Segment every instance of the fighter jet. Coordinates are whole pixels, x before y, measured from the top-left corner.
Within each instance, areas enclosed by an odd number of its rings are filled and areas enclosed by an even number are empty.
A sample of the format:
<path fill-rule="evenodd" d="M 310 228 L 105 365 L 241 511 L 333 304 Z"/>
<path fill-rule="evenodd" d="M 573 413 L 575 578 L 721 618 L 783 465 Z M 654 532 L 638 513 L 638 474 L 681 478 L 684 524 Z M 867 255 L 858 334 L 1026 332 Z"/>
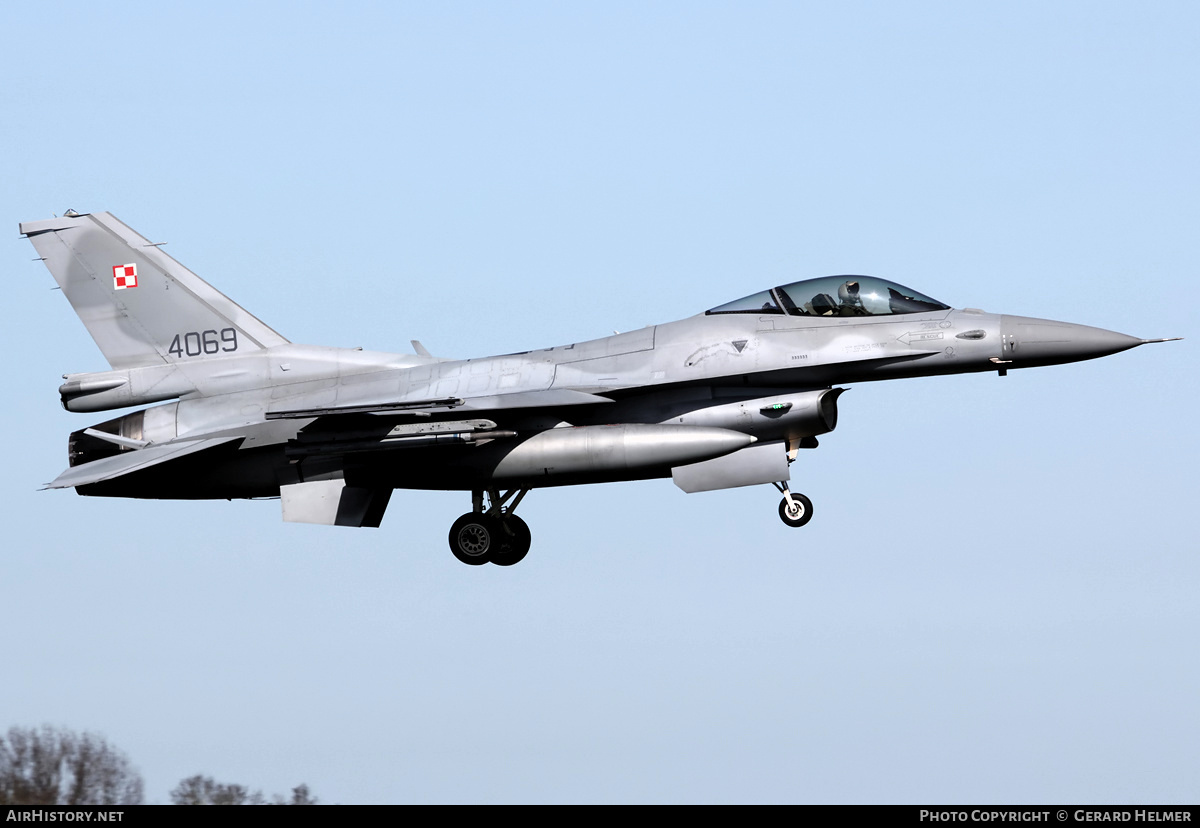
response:
<path fill-rule="evenodd" d="M 434 357 L 414 339 L 412 355 L 294 344 L 110 214 L 67 212 L 63 217 L 19 224 L 107 360 L 110 371 L 64 375 L 60 402 L 70 412 L 95 412 L 154 404 L 74 432 L 69 437 L 69 467 L 47 487 L 74 488 L 80 495 L 161 499 L 279 498 L 284 521 L 378 528 L 394 489 L 469 491 L 472 508 L 449 528 L 449 549 L 462 563 L 512 565 L 527 556 L 531 530 L 515 511 L 535 488 L 668 477 L 686 493 L 769 483 L 782 495 L 777 512 L 787 526 L 803 527 L 814 514 L 810 498 L 789 489 L 789 464 L 837 425 L 838 399 L 849 383 L 1042 366 L 1096 358 L 1154 342 L 1095 327 L 952 307 L 900 284 L 869 276 L 829 276 L 773 287 L 677 321 L 583 342 L 506 355 L 461 360 Z"/>

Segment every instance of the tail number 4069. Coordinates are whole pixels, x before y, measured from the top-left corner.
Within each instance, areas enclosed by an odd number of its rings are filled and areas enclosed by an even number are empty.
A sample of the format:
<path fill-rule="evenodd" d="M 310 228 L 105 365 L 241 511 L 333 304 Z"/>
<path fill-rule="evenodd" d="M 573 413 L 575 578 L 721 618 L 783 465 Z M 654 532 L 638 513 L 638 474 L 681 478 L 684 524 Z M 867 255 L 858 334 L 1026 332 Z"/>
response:
<path fill-rule="evenodd" d="M 233 328 L 224 328 L 219 331 L 213 330 L 208 330 L 201 332 L 189 332 L 175 335 L 167 352 L 179 358 L 190 357 L 236 351 L 238 346 L 237 331 Z"/>

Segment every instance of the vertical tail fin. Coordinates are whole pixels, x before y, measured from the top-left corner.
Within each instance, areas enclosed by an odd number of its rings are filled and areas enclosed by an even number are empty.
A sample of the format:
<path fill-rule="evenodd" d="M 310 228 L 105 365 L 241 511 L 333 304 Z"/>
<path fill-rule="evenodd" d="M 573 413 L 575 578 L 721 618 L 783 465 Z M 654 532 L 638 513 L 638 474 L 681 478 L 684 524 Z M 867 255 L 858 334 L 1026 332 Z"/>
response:
<path fill-rule="evenodd" d="M 191 357 L 254 350 L 289 342 L 283 337 L 108 212 L 82 215 L 71 213 L 59 219 L 20 223 L 20 232 L 28 237 L 113 369 L 168 363 Z"/>

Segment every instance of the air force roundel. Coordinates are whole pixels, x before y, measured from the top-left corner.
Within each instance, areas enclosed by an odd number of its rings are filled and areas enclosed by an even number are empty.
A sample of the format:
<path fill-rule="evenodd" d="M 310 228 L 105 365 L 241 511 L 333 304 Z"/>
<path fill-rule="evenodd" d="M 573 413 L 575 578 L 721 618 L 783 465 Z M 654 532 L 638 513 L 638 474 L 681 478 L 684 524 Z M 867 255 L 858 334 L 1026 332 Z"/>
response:
<path fill-rule="evenodd" d="M 138 287 L 136 264 L 126 264 L 124 265 L 116 265 L 112 267 L 114 282 L 114 289 L 124 289 Z"/>

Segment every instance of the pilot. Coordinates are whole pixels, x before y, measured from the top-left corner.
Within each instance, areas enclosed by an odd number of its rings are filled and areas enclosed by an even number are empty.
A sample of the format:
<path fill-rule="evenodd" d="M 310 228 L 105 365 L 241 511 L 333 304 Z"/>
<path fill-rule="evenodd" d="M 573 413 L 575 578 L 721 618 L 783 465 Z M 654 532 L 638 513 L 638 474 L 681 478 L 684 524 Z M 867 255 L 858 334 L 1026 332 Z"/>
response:
<path fill-rule="evenodd" d="M 839 315 L 845 316 L 868 315 L 867 311 L 864 307 L 859 294 L 860 286 L 858 280 L 851 280 L 843 283 L 838 289 Z"/>

